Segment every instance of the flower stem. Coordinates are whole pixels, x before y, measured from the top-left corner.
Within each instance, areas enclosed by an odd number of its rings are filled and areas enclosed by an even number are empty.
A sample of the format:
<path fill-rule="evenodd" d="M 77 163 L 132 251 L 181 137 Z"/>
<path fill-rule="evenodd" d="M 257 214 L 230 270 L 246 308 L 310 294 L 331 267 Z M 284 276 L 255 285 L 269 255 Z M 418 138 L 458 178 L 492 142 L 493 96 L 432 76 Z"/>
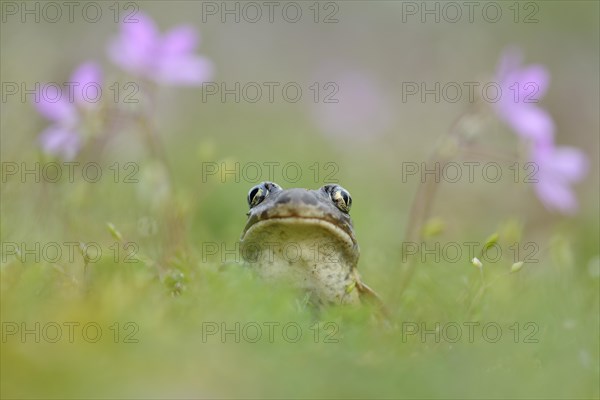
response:
<path fill-rule="evenodd" d="M 421 181 L 418 187 L 410 209 L 410 216 L 406 229 L 403 243 L 415 243 L 419 245 L 423 238 L 422 234 L 424 225 L 430 215 L 433 202 L 441 181 L 437 179 L 426 179 Z M 446 134 L 442 136 L 430 155 L 427 161 L 427 165 L 439 165 L 439 170 L 442 170 L 458 153 L 464 146 L 465 140 L 462 136 L 464 123 L 477 114 L 473 111 L 469 110 L 455 120 Z M 414 255 L 406 256 L 403 255 L 400 273 L 400 282 L 398 291 L 396 292 L 398 296 L 402 295 L 408 286 L 414 274 L 417 264 L 416 259 Z"/>

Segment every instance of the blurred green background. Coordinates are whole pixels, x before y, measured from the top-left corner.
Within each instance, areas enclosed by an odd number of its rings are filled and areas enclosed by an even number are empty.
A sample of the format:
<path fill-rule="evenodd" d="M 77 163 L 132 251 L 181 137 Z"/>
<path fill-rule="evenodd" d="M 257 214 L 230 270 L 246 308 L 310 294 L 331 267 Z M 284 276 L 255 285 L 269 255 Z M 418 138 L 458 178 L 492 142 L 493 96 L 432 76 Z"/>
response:
<path fill-rule="evenodd" d="M 167 158 L 153 156 L 135 126 L 119 124 L 101 152 L 85 151 L 75 161 L 99 163 L 105 176 L 91 184 L 76 173 L 74 181 L 44 182 L 16 175 L 2 178 L 1 349 L 1 398 L 198 398 L 207 397 L 366 398 L 596 398 L 600 397 L 598 164 L 599 134 L 599 4 L 587 1 L 497 2 L 504 15 L 495 23 L 487 22 L 477 10 L 471 23 L 465 15 L 456 23 L 404 14 L 407 1 L 296 2 L 304 13 L 296 24 L 285 21 L 277 7 L 273 20 L 227 22 L 203 13 L 203 1 L 140 1 L 133 3 L 154 19 L 162 32 L 182 23 L 194 25 L 202 36 L 199 52 L 214 62 L 216 83 L 295 82 L 303 89 L 302 99 L 292 104 L 276 88 L 274 101 L 224 101 L 197 88 L 160 87 L 152 116 Z M 491 82 L 501 51 L 512 44 L 523 48 L 526 63 L 543 63 L 551 73 L 551 87 L 541 103 L 557 121 L 557 143 L 582 148 L 591 162 L 586 180 L 575 186 L 581 209 L 568 218 L 545 210 L 530 186 L 505 179 L 493 184 L 481 179 L 455 184 L 441 183 L 431 211 L 432 243 L 484 241 L 496 232 L 503 251 L 514 242 L 535 244 L 538 262 L 526 263 L 519 272 L 507 274 L 515 260 L 507 250 L 500 262 L 483 264 L 483 277 L 466 257 L 455 263 L 429 258 L 419 264 L 405 292 L 398 293 L 403 239 L 418 178 L 402 179 L 402 162 L 423 162 L 456 118 L 471 106 L 465 98 L 455 103 L 413 97 L 403 102 L 403 82 Z M 363 278 L 385 298 L 391 317 L 385 322 L 370 317 L 371 309 L 330 309 L 318 317 L 299 309 L 294 293 L 257 282 L 240 269 L 219 267 L 236 257 L 206 254 L 207 242 L 233 250 L 245 223 L 246 193 L 255 184 L 270 177 L 284 187 L 318 188 L 325 183 L 333 164 L 337 181 L 353 194 L 352 216 L 361 250 L 360 268 Z M 78 64 L 91 58 L 102 64 L 107 84 L 136 81 L 114 67 L 106 57 L 106 43 L 119 32 L 108 2 L 98 2 L 105 16 L 91 24 L 75 13 L 74 22 L 25 21 L 2 10 L 0 69 L 4 83 L 65 82 Z M 30 166 L 51 161 L 39 148 L 37 136 L 48 124 L 27 101 L 12 95 L 1 101 L 1 162 Z M 203 165 L 223 166 L 297 162 L 303 175 L 296 181 L 276 167 L 272 178 L 265 166 L 261 178 L 204 176 Z M 493 155 L 513 154 L 518 146 L 514 133 L 488 115 L 474 138 Z M 232 335 L 203 337 L 212 323 L 230 329 L 255 323 L 263 327 L 263 338 L 255 343 Z M 7 245 L 30 248 L 58 243 L 64 254 L 58 262 L 15 256 Z M 273 342 L 265 339 L 267 323 L 298 323 L 303 336 L 294 344 L 276 329 Z M 78 251 L 68 260 L 66 243 L 98 243 L 103 255 L 88 265 Z M 330 81 L 339 85 L 338 109 L 313 98 L 315 81 L 321 86 Z M 134 183 L 113 180 L 114 163 L 123 175 L 128 161 L 138 166 Z M 87 323 L 97 323 L 103 331 L 96 343 L 86 340 L 80 329 Z M 485 323 L 499 324 L 503 330 L 496 343 L 481 333 Z M 430 331 L 441 326 L 440 341 L 434 333 L 406 335 L 413 325 Z M 530 2 L 537 6 L 536 23 L 523 23 Z M 62 326 L 62 337 L 54 343 L 45 339 L 53 330 L 51 323 Z M 40 322 L 38 344 L 33 333 L 21 338 L 22 325 L 32 330 Z M 362 93 L 367 86 L 366 103 L 353 102 L 353 89 Z M 71 344 L 64 322 L 78 322 Z M 451 327 L 462 326 L 462 338 L 453 344 Z M 465 323 L 479 322 L 471 342 Z M 320 21 L 334 9 L 337 23 Z M 324 338 L 334 326 L 334 344 Z M 314 6 L 320 10 L 319 23 L 314 22 Z M 142 94 L 137 109 L 147 105 Z M 515 23 L 514 7 L 521 11 Z M 123 11 L 128 2 L 116 3 Z"/>

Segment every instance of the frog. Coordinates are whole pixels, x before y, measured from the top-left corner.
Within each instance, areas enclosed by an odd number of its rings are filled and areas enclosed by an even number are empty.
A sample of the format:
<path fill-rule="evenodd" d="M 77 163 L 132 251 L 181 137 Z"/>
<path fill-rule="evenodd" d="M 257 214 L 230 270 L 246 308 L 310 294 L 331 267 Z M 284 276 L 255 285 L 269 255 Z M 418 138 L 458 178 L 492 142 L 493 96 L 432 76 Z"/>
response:
<path fill-rule="evenodd" d="M 357 268 L 360 252 L 350 213 L 352 198 L 349 192 L 338 184 L 327 184 L 316 190 L 297 188 L 284 189 L 275 182 L 266 181 L 252 187 L 248 192 L 247 201 L 249 208 L 247 221 L 240 238 L 240 252 L 245 266 L 249 267 L 261 278 L 270 282 L 286 283 L 303 292 L 311 304 L 320 306 L 333 305 L 361 304 L 365 299 L 380 299 L 373 289 L 363 282 Z"/>

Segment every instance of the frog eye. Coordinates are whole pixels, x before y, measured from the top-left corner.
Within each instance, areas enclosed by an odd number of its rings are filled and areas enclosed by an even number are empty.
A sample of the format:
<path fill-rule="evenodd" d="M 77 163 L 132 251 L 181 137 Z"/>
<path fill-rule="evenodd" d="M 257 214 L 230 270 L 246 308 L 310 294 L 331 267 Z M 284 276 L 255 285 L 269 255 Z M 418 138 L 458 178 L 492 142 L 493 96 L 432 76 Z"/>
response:
<path fill-rule="evenodd" d="M 282 190 L 280 186 L 272 182 L 263 182 L 251 188 L 248 194 L 247 200 L 250 208 L 252 208 L 261 203 L 270 193 Z"/>
<path fill-rule="evenodd" d="M 352 203 L 352 199 L 350 193 L 345 189 L 340 186 L 336 185 L 327 185 L 322 188 L 329 194 L 329 196 L 338 209 L 346 213 L 349 213 Z"/>

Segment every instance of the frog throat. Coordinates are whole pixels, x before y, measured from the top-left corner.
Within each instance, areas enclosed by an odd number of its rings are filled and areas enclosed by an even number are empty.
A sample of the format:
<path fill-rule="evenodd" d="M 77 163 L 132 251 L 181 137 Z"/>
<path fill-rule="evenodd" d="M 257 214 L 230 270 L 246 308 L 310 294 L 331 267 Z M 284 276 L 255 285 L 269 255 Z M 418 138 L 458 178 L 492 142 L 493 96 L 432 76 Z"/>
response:
<path fill-rule="evenodd" d="M 275 225 L 279 224 L 295 226 L 313 226 L 322 228 L 328 232 L 334 238 L 344 243 L 349 248 L 354 248 L 357 246 L 353 237 L 352 237 L 344 230 L 339 227 L 335 224 L 325 219 L 312 217 L 302 217 L 295 216 L 291 217 L 274 217 L 264 220 L 258 221 L 249 226 L 243 233 L 241 239 L 243 242 L 248 237 L 253 237 L 258 232 L 262 230 L 266 230 Z"/>

